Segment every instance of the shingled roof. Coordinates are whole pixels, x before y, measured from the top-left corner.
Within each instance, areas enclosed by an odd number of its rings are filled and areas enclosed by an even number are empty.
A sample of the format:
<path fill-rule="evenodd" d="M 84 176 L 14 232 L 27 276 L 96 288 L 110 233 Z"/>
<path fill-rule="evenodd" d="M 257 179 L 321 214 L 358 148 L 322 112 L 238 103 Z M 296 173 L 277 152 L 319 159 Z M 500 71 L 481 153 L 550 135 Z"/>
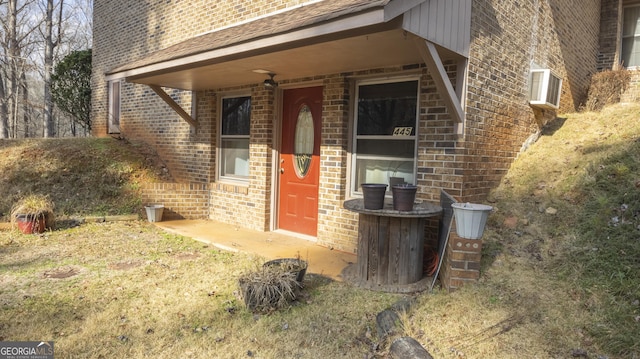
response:
<path fill-rule="evenodd" d="M 151 54 L 141 59 L 113 69 L 108 73 L 115 73 L 138 68 L 222 48 L 276 35 L 300 29 L 343 17 L 382 8 L 393 0 L 326 0 L 301 6 L 285 11 L 234 26 L 200 35 Z"/>

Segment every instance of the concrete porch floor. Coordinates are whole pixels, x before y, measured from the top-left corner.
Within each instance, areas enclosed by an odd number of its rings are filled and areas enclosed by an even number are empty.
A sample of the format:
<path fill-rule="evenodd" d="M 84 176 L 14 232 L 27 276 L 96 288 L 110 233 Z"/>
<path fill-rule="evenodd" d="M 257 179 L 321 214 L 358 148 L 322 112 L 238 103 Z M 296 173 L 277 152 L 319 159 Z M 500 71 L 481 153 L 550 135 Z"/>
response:
<path fill-rule="evenodd" d="M 153 222 L 156 226 L 172 233 L 192 238 L 201 242 L 209 244 L 223 250 L 250 253 L 263 257 L 267 260 L 289 257 L 294 257 L 298 255 L 309 262 L 308 272 L 322 275 L 342 282 L 342 272 L 348 265 L 356 262 L 356 255 L 349 253 L 333 250 L 319 245 L 312 241 L 276 232 L 263 232 L 239 228 L 235 226 L 210 220 L 171 220 L 169 221 Z"/>

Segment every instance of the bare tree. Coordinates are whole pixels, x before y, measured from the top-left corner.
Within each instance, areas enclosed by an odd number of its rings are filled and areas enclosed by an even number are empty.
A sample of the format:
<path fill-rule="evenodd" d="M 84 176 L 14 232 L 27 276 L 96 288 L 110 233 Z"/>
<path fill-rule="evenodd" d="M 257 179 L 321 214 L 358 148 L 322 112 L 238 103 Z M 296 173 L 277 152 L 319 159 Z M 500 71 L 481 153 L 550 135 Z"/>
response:
<path fill-rule="evenodd" d="M 0 138 L 17 137 L 18 133 L 18 120 L 20 108 L 20 92 L 25 93 L 21 89 L 21 79 L 24 72 L 26 72 L 29 65 L 29 60 L 27 57 L 26 50 L 32 43 L 31 36 L 36 27 L 33 23 L 29 7 L 33 1 L 24 1 L 19 5 L 18 0 L 8 0 L 4 2 L 0 2 L 0 5 L 6 5 L 6 9 L 0 12 L 3 16 L 0 19 L 4 36 L 2 42 L 2 61 L 4 70 L 3 77 L 3 104 L 7 109 L 7 118 L 6 123 L 1 123 L 6 130 L 0 131 Z M 4 121 L 4 117 L 0 120 Z"/>
<path fill-rule="evenodd" d="M 54 106 L 51 94 L 51 76 L 53 68 L 54 54 L 54 50 L 59 44 L 61 37 L 63 7 L 64 1 L 60 0 L 59 7 L 59 12 L 57 26 L 57 34 L 54 41 L 53 32 L 53 26 L 54 0 L 47 0 L 46 14 L 45 19 L 45 28 L 44 39 L 45 43 L 44 60 L 44 121 L 43 125 L 44 131 L 43 137 L 53 137 L 55 134 L 54 129 L 53 108 Z"/>
<path fill-rule="evenodd" d="M 0 138 L 6 138 L 26 136 L 39 136 L 50 137 L 64 135 L 68 136 L 76 131 L 67 131 L 68 127 L 73 125 L 70 119 L 56 110 L 51 98 L 50 80 L 54 65 L 72 51 L 91 48 L 91 34 L 92 0 L 0 0 Z"/>

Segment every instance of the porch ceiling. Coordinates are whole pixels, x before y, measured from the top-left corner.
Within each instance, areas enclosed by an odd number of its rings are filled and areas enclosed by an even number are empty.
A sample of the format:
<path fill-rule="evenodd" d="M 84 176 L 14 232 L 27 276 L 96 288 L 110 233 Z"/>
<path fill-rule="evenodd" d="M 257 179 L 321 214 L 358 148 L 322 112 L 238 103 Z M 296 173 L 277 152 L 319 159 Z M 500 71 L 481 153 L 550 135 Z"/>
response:
<path fill-rule="evenodd" d="M 265 74 L 257 73 L 252 70 L 267 70 L 276 74 L 275 81 L 282 81 L 297 78 L 310 78 L 323 74 L 330 74 L 397 65 L 421 64 L 423 61 L 412 37 L 400 28 L 357 35 L 330 41 L 284 49 L 277 49 L 267 53 L 237 58 L 233 57 L 219 60 L 209 59 L 211 63 L 197 64 L 186 64 L 162 71 L 129 76 L 127 81 L 150 85 L 156 85 L 189 90 L 199 90 L 225 88 L 261 82 L 269 77 Z"/>
<path fill-rule="evenodd" d="M 253 70 L 265 70 L 276 74 L 275 81 L 282 81 L 297 78 L 312 78 L 319 75 L 395 66 L 423 63 L 424 59 L 414 41 L 416 35 L 405 30 L 403 14 L 428 0 L 333 0 L 318 2 L 247 23 L 198 36 L 151 54 L 146 57 L 112 70 L 106 74 L 107 80 L 124 79 L 129 82 L 189 90 L 217 89 L 259 83 L 268 78 L 265 74 L 257 73 Z M 439 55 L 443 60 L 450 56 L 455 57 L 455 53 L 438 46 Z"/>

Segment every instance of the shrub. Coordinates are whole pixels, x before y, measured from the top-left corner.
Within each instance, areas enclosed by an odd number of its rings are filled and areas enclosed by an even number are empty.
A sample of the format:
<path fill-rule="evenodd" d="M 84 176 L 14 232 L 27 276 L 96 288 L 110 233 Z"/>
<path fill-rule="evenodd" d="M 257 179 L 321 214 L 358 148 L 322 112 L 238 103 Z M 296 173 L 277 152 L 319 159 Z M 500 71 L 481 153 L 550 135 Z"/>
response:
<path fill-rule="evenodd" d="M 239 279 L 240 291 L 244 302 L 247 308 L 255 312 L 268 312 L 284 308 L 292 301 L 296 299 L 298 290 L 301 288 L 301 284 L 297 281 L 296 273 L 281 266 L 277 265 L 271 266 L 263 266 L 254 271 L 243 274 Z"/>
<path fill-rule="evenodd" d="M 626 91 L 629 85 L 630 75 L 626 69 L 613 69 L 615 70 L 604 71 L 594 74 L 591 79 L 587 101 L 584 107 L 589 111 L 597 111 L 608 105 L 611 105 L 620 102 L 621 95 Z"/>

